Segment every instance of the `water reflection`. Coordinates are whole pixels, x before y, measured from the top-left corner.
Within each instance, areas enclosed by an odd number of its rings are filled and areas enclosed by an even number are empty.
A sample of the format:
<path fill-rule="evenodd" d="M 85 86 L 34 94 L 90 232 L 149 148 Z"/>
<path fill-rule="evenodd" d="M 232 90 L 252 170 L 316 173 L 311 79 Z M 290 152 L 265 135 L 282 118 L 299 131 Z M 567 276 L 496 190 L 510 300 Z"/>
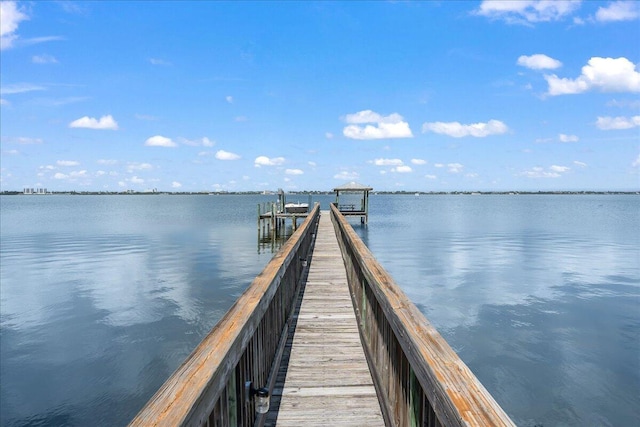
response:
<path fill-rule="evenodd" d="M 263 234 L 259 232 L 257 242 L 258 240 L 258 253 L 277 253 L 284 244 L 295 231 L 292 227 L 287 227 L 282 232 L 277 234 L 272 232 L 270 232 Z"/>
<path fill-rule="evenodd" d="M 585 196 L 479 197 L 433 196 L 411 201 L 412 209 L 406 210 L 409 200 L 372 198 L 372 213 L 368 229 L 356 229 L 381 263 L 468 365 L 518 425 L 634 425 L 640 418 L 640 358 L 640 241 L 639 202 L 637 197 Z"/>
<path fill-rule="evenodd" d="M 233 303 L 272 256 L 255 252 L 255 198 L 180 197 L 75 197 L 53 196 L 44 198 L 2 197 L 2 235 L 0 250 L 1 261 L 0 364 L 0 425 L 94 425 L 125 425 Z"/>
<path fill-rule="evenodd" d="M 256 205 L 269 199 L 259 196 L 213 196 L 3 197 L 0 248 L 0 425 L 17 425 L 122 425 L 128 422 L 260 272 L 283 241 L 256 241 Z M 371 196 L 369 226 L 351 222 L 373 253 L 519 425 L 633 425 L 640 417 L 640 314 L 640 240 L 638 198 L 631 196 L 558 196 L 506 197 L 434 196 Z"/>

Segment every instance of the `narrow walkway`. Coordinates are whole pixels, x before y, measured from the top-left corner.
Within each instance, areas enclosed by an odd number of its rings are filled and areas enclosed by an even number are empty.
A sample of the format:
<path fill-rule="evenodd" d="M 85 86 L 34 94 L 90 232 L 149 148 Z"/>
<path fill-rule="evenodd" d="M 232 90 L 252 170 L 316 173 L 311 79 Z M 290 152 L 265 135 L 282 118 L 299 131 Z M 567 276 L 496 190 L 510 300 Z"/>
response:
<path fill-rule="evenodd" d="M 299 310 L 294 320 L 297 324 L 289 348 L 285 348 L 285 354 L 272 399 L 272 411 L 267 418 L 266 425 L 289 426 L 383 426 L 384 422 L 371 376 L 360 340 L 357 323 L 348 287 L 345 269 L 335 233 L 328 211 L 322 211 L 311 263 Z"/>

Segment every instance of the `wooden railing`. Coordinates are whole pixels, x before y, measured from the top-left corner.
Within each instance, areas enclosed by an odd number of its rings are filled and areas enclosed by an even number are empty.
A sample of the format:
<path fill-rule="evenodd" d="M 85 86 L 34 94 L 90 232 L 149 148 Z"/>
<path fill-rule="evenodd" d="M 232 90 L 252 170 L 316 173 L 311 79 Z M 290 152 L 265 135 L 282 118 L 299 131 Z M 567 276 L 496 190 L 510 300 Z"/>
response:
<path fill-rule="evenodd" d="M 251 426 L 260 421 L 260 416 L 256 416 L 253 399 L 245 400 L 245 383 L 250 380 L 256 388 L 264 387 L 272 389 L 287 333 L 291 313 L 294 306 L 303 270 L 316 233 L 320 206 L 316 205 L 305 221 L 280 250 L 219 322 L 137 415 L 129 425 L 137 426 Z"/>
<path fill-rule="evenodd" d="M 386 425 L 394 426 L 514 426 L 513 422 L 448 344 L 400 289 L 371 253 L 336 207 L 331 205 L 331 215 L 341 248 L 353 301 L 359 323 L 361 336 L 385 419 Z"/>

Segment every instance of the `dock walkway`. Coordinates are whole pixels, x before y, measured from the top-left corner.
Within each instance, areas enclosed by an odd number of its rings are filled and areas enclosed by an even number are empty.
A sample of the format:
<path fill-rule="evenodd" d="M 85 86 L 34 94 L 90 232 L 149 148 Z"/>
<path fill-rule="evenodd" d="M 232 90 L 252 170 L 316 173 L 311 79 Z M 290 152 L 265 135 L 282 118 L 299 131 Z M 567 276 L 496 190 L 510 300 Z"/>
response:
<path fill-rule="evenodd" d="M 331 212 L 321 212 L 317 203 L 305 220 L 217 324 L 131 421 L 130 427 L 165 426 L 237 427 L 270 426 L 380 426 L 385 424 L 402 427 L 414 426 L 447 427 L 515 427 L 514 423 L 470 370 L 377 261 L 335 204 L 330 205 Z M 271 402 L 267 415 L 261 412 L 255 389 L 270 390 Z"/>
<path fill-rule="evenodd" d="M 316 240 L 308 275 L 294 318 L 295 329 L 290 335 L 283 361 L 272 397 L 272 409 L 266 420 L 266 425 L 288 426 L 312 425 L 369 426 L 383 426 L 384 422 L 376 392 L 360 339 L 357 322 L 352 303 L 342 256 L 328 211 L 322 211 L 320 218 Z"/>

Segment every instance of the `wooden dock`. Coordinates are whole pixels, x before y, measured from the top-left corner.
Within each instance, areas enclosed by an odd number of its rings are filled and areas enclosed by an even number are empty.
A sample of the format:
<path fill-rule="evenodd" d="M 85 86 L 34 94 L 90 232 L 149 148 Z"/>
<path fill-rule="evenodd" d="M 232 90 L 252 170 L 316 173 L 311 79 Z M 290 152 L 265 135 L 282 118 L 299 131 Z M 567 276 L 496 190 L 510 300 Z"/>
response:
<path fill-rule="evenodd" d="M 298 426 L 303 425 L 344 426 L 513 427 L 514 423 L 443 338 L 406 296 L 357 235 L 337 205 L 332 203 L 330 212 L 321 212 L 317 203 L 304 221 L 218 323 L 132 420 L 129 426 L 194 426 L 211 427 Z M 264 405 L 264 399 L 271 394 L 271 405 Z"/>
<path fill-rule="evenodd" d="M 384 421 L 359 334 L 357 322 L 352 303 L 342 256 L 328 211 L 322 211 L 313 254 L 306 282 L 300 296 L 298 310 L 294 315 L 294 329 L 285 348 L 285 359 L 281 366 L 272 396 L 271 412 L 267 417 L 266 425 L 291 426 L 309 425 L 374 426 L 384 426 Z"/>

